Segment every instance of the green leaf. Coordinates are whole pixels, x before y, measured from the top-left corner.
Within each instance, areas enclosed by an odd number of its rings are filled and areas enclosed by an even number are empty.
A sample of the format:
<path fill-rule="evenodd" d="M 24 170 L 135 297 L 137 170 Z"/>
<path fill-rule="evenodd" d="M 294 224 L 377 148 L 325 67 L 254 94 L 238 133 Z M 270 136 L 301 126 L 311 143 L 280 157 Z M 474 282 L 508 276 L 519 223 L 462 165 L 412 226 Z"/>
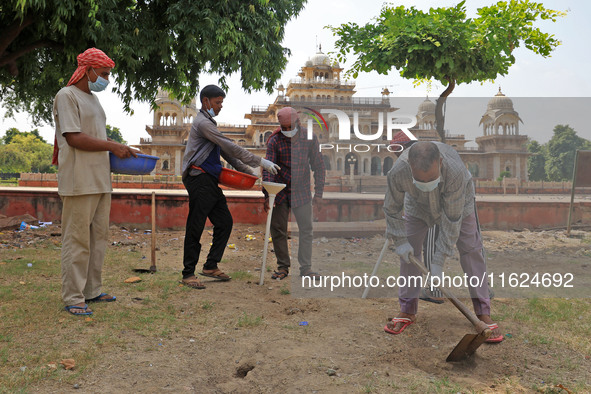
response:
<path fill-rule="evenodd" d="M 16 59 L 18 74 L 9 73 L 6 65 L 0 64 L 0 98 L 8 116 L 15 111 L 29 112 L 35 122 L 52 122 L 52 106 L 55 95 L 69 78 L 76 67 L 76 56 L 90 46 L 101 49 L 116 62 L 116 67 L 111 71 L 119 86 L 116 90 L 128 112 L 132 100 L 154 102 L 159 86 L 188 102 L 199 93 L 199 75 L 205 72 L 227 75 L 239 71 L 243 88 L 248 91 L 263 89 L 272 92 L 284 69 L 289 51 L 281 43 L 285 34 L 285 25 L 303 9 L 305 0 L 286 1 L 282 0 L 232 1 L 206 0 L 199 1 L 181 0 L 140 1 L 134 0 L 62 0 L 58 1 L 32 0 L 7 0 L 13 7 L 2 8 L 0 15 L 0 26 L 9 26 L 16 20 L 24 20 L 24 14 L 36 17 L 35 23 L 26 26 L 8 46 L 7 53 L 13 53 L 39 40 L 52 41 L 52 45 L 28 52 Z"/>
<path fill-rule="evenodd" d="M 476 18 L 466 18 L 465 0 L 452 7 L 432 8 L 426 12 L 410 7 L 384 5 L 374 23 L 368 23 L 363 26 L 351 23 L 329 28 L 337 38 L 335 45 L 339 54 L 339 61 L 344 62 L 350 57 L 354 58 L 353 66 L 347 73 L 356 77 L 359 72 L 376 72 L 385 74 L 396 68 L 403 78 L 415 79 L 415 85 L 425 80 L 437 80 L 445 87 L 452 83 L 457 84 L 488 80 L 507 73 L 511 65 L 515 63 L 514 51 L 521 43 L 528 49 L 543 56 L 548 56 L 561 43 L 552 36 L 532 26 L 537 19 L 548 19 L 553 21 L 567 13 L 547 9 L 541 4 L 525 0 L 512 0 L 511 2 L 501 1 L 494 5 L 478 9 Z M 443 141 L 445 137 L 442 129 L 437 129 Z"/>

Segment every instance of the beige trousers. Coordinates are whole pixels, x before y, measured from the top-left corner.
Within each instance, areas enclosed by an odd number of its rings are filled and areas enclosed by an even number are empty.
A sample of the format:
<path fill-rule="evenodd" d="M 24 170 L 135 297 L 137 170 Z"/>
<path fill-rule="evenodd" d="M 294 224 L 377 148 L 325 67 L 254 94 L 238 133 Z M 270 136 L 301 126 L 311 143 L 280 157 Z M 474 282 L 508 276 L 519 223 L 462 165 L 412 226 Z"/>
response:
<path fill-rule="evenodd" d="M 102 278 L 101 274 L 109 233 L 109 219 L 111 200 L 111 193 L 74 196 L 62 196 L 63 207 L 62 212 L 62 243 L 61 258 L 62 280 L 62 298 L 66 306 L 74 305 L 101 294 Z"/>

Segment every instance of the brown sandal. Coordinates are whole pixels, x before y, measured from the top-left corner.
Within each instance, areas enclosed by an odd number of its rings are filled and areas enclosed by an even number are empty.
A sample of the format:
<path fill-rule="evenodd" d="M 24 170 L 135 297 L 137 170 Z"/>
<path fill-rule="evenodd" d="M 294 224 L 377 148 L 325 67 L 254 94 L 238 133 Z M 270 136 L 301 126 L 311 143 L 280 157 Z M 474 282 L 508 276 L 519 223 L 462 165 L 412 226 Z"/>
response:
<path fill-rule="evenodd" d="M 196 289 L 205 289 L 206 287 L 194 276 L 191 277 L 182 279 L 181 283 L 191 288 Z"/>
<path fill-rule="evenodd" d="M 200 274 L 200 275 L 220 280 L 221 281 L 228 281 L 232 278 L 226 274 L 222 271 L 217 268 L 216 269 L 210 270 L 203 270 Z"/>

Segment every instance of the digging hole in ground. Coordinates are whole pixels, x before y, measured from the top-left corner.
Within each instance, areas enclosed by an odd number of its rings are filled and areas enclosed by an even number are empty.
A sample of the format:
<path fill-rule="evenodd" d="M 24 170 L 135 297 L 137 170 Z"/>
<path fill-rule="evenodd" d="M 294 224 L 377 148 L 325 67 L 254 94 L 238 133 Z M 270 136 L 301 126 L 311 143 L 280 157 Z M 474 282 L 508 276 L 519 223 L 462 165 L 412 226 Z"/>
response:
<path fill-rule="evenodd" d="M 253 364 L 247 363 L 238 367 L 235 376 L 239 378 L 245 378 L 248 373 L 256 367 Z"/>

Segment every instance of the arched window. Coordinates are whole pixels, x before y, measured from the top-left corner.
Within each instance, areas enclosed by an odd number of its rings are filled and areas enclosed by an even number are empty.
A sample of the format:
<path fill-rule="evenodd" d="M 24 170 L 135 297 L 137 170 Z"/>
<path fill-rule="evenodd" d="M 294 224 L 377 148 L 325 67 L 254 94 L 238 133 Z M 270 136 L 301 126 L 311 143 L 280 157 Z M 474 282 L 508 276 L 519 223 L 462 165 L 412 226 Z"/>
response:
<path fill-rule="evenodd" d="M 387 157 L 384 159 L 383 168 L 383 175 L 387 175 L 393 165 L 393 160 L 391 157 Z"/>
<path fill-rule="evenodd" d="M 162 170 L 167 171 L 169 170 L 169 164 L 168 160 L 164 160 L 162 163 Z"/>
<path fill-rule="evenodd" d="M 324 155 L 322 156 L 324 164 L 326 171 L 331 171 L 331 165 L 330 158 L 328 156 Z"/>
<path fill-rule="evenodd" d="M 381 161 L 379 157 L 372 157 L 371 162 L 371 170 L 370 174 L 373 175 L 379 175 L 381 172 Z"/>

